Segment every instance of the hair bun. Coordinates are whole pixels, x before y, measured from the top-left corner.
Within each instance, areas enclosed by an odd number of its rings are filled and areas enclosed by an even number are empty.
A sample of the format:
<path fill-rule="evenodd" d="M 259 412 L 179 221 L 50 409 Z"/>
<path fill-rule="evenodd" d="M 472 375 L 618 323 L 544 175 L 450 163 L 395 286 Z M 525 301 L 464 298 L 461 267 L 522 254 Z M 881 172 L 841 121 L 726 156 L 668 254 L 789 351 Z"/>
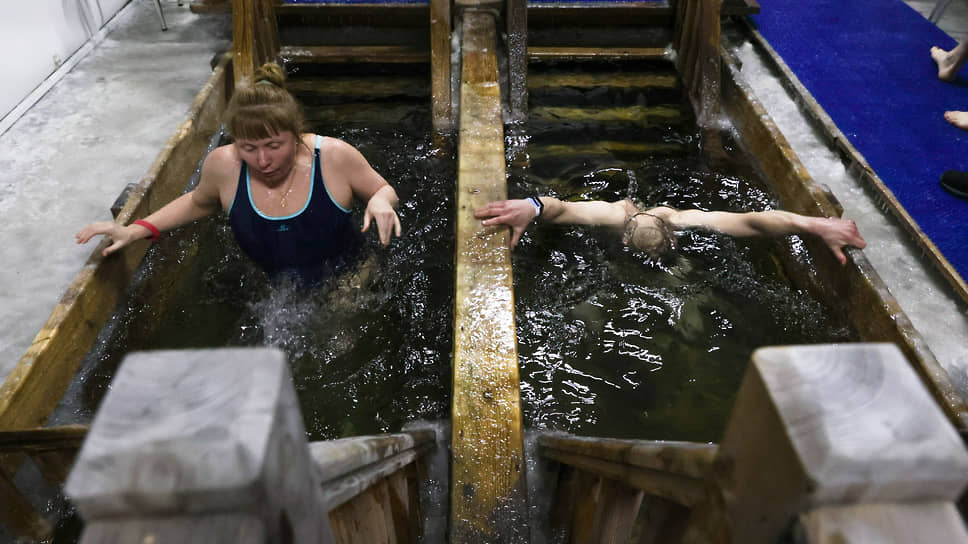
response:
<path fill-rule="evenodd" d="M 277 64 L 269 62 L 264 64 L 255 70 L 254 77 L 254 83 L 258 83 L 263 81 L 274 84 L 279 87 L 284 88 L 286 77 L 284 70 Z"/>

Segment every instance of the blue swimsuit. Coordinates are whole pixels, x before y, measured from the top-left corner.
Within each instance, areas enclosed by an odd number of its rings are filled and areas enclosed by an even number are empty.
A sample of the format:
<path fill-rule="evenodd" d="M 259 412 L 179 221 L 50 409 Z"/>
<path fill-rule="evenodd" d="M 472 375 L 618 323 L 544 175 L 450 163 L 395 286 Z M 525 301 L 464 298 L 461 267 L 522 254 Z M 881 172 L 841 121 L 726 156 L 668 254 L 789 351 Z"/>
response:
<path fill-rule="evenodd" d="M 294 277 L 306 286 L 316 285 L 330 275 L 354 254 L 360 245 L 360 237 L 351 223 L 350 211 L 339 205 L 328 192 L 321 174 L 320 149 L 321 135 L 316 140 L 309 197 L 302 209 L 289 216 L 279 217 L 267 216 L 257 209 L 251 196 L 249 175 L 246 163 L 242 162 L 236 194 L 229 210 L 229 221 L 240 248 L 273 278 L 289 275 Z"/>

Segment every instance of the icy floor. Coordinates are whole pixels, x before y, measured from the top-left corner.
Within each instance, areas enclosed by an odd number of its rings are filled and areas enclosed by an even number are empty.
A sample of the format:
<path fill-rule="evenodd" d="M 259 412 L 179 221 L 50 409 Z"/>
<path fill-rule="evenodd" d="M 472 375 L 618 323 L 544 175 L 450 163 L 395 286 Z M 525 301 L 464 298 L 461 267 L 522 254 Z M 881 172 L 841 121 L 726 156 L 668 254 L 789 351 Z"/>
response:
<path fill-rule="evenodd" d="M 162 33 L 153 2 L 136 1 L 126 6 L 110 24 L 114 29 L 0 138 L 0 217 L 0 332 L 0 376 L 5 377 L 20 359 L 92 249 L 92 245 L 76 246 L 73 234 L 91 220 L 110 219 L 110 206 L 126 184 L 140 180 L 175 129 L 185 118 L 193 99 L 211 74 L 209 62 L 216 50 L 229 45 L 230 28 L 225 17 L 193 16 L 187 7 L 165 2 L 169 31 Z"/>

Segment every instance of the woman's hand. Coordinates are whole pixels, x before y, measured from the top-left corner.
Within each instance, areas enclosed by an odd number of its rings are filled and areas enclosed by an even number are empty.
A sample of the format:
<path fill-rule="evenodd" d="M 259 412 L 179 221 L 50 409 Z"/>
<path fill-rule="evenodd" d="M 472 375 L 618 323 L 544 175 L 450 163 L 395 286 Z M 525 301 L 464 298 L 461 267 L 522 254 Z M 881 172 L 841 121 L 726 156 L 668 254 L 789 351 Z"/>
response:
<path fill-rule="evenodd" d="M 398 239 L 401 235 L 401 225 L 393 205 L 397 200 L 396 194 L 390 185 L 386 185 L 370 197 L 365 212 L 361 232 L 367 232 L 372 221 L 376 223 L 379 238 L 382 245 L 387 247 L 391 238 L 391 231 Z"/>
<path fill-rule="evenodd" d="M 527 226 L 537 215 L 537 210 L 533 204 L 526 199 L 517 199 L 492 202 L 474 211 L 475 218 L 482 219 L 482 226 L 505 225 L 510 227 L 512 231 L 511 248 L 515 247 Z"/>
<path fill-rule="evenodd" d="M 76 243 L 81 244 L 87 243 L 93 237 L 99 235 L 104 235 L 110 238 L 114 242 L 102 251 L 102 255 L 106 256 L 124 247 L 132 242 L 151 235 L 151 233 L 147 228 L 136 225 L 123 226 L 115 222 L 103 221 L 89 224 L 76 234 Z"/>

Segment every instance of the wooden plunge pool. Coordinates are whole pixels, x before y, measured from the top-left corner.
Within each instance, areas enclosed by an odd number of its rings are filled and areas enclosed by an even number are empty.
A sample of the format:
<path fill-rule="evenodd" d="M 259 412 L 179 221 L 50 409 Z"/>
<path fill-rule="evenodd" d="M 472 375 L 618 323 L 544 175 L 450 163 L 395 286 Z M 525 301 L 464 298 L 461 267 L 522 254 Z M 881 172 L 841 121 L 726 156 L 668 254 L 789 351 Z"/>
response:
<path fill-rule="evenodd" d="M 180 247 L 169 257 L 149 257 L 139 275 L 148 277 L 157 258 L 183 259 L 176 282 L 160 300 L 148 280 L 135 285 L 97 341 L 54 418 L 58 423 L 88 423 L 123 355 L 129 351 L 275 344 L 289 355 L 310 440 L 398 431 L 407 421 L 448 417 L 453 296 L 453 153 L 433 143 L 424 73 L 417 66 L 385 66 L 360 74 L 352 67 L 301 65 L 291 79 L 315 132 L 345 139 L 357 147 L 400 193 L 404 236 L 384 251 L 370 236 L 361 268 L 308 293 L 283 285 L 273 285 L 239 253 L 224 217 L 207 219 L 190 233 L 175 234 Z M 526 427 L 596 436 L 715 441 L 720 435 L 750 352 L 763 345 L 856 341 L 842 308 L 829 308 L 789 282 L 777 252 L 804 254 L 795 241 L 739 241 L 704 232 L 681 234 L 679 255 L 670 263 L 654 263 L 622 247 L 614 235 L 597 229 L 553 227 L 536 223 L 514 253 L 516 313 L 521 354 L 522 398 Z M 566 199 L 633 199 L 645 205 L 737 211 L 776 207 L 776 198 L 727 127 L 704 140 L 670 62 L 578 63 L 532 65 L 530 119 L 507 134 L 511 196 L 540 192 Z"/>
<path fill-rule="evenodd" d="M 452 260 L 454 145 L 432 134 L 425 65 L 396 62 L 384 68 L 372 63 L 359 73 L 327 66 L 324 93 L 312 82 L 315 69 L 300 61 L 296 77 L 316 131 L 344 138 L 356 145 L 400 191 L 406 238 L 383 251 L 371 244 L 365 267 L 309 295 L 270 284 L 234 249 L 224 221 L 213 218 L 156 243 L 74 380 L 51 424 L 86 420 L 96 407 L 123 352 L 134 349 L 267 344 L 282 346 L 291 360 L 311 439 L 393 431 L 414 418 L 444 419 L 450 399 L 447 385 L 451 352 Z M 946 380 L 859 251 L 843 269 L 815 242 L 737 241 L 690 232 L 679 238 L 681 253 L 674 262 L 653 263 L 627 251 L 604 232 L 537 225 L 514 254 L 517 330 L 526 428 L 570 430 L 587 435 L 706 441 L 717 439 L 750 350 L 762 344 L 869 340 L 897 342 L 959 429 L 965 428 L 964 402 L 953 400 Z M 533 64 L 529 69 L 530 118 L 505 132 L 511 197 L 540 192 L 570 199 L 634 199 L 643 204 L 738 210 L 780 207 L 805 214 L 837 215 L 837 208 L 805 174 L 783 139 L 728 64 L 723 71 L 722 108 L 734 125 L 699 131 L 678 87 L 676 69 L 667 61 L 623 66 Z M 224 61 L 196 103 L 200 105 L 163 153 L 185 152 L 186 134 L 205 134 L 230 91 Z M 170 197 L 187 176 L 168 173 L 122 210 L 122 220 L 139 217 Z M 77 291 L 73 285 L 62 303 L 75 317 L 68 330 L 101 329 L 95 291 Z M 142 255 L 134 249 L 121 259 L 93 260 L 95 286 L 124 285 Z M 43 330 L 16 379 L 45 357 L 67 368 L 81 343 L 50 355 Z M 30 398 L 29 388 L 17 388 L 9 403 L 20 402 L 19 425 L 36 427 L 47 420 L 45 409 Z M 608 74 L 603 80 L 563 82 L 570 72 Z M 641 81 L 671 79 L 674 93 Z M 500 479 L 499 469 L 481 476 Z M 644 66 L 656 73 L 632 74 Z"/>

